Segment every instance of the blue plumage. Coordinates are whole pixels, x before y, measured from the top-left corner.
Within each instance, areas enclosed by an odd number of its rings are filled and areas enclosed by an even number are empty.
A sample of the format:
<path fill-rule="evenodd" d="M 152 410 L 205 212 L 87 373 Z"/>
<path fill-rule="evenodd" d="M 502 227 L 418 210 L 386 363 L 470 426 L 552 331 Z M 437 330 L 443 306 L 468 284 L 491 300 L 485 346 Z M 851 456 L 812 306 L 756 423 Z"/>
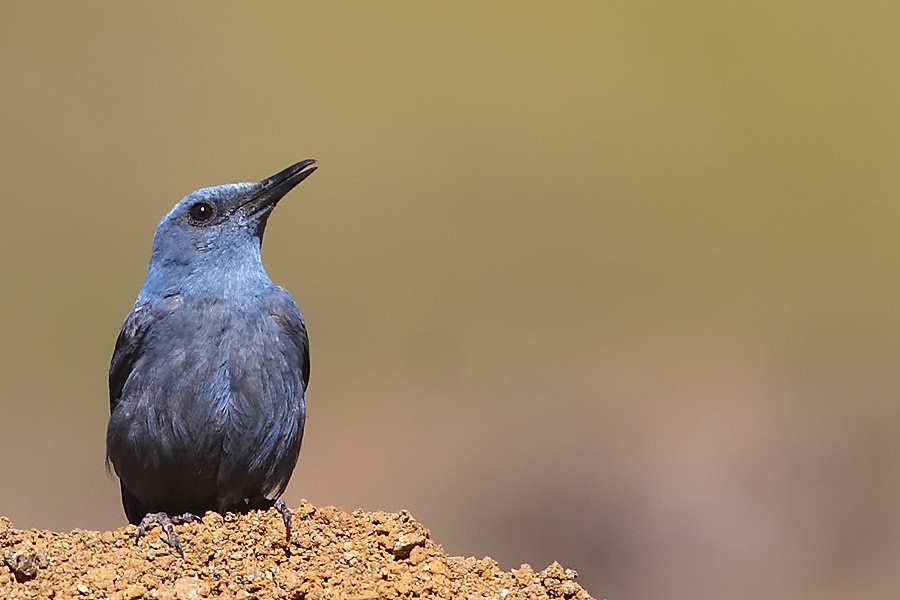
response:
<path fill-rule="evenodd" d="M 298 458 L 305 419 L 305 393 L 309 378 L 309 343 L 301 312 L 290 293 L 272 283 L 263 268 L 260 251 L 266 221 L 278 200 L 315 170 L 315 161 L 307 159 L 259 183 L 228 184 L 196 191 L 181 200 L 162 220 L 156 232 L 146 280 L 118 338 L 110 368 L 110 417 L 107 432 L 107 458 L 120 480 L 123 503 L 128 521 L 139 525 L 138 537 L 155 522 L 165 527 L 171 544 L 181 550 L 170 523 L 186 521 L 209 510 L 222 512 L 271 507 L 283 493 Z M 289 536 L 290 515 L 282 501 L 277 504 L 284 516 Z"/>

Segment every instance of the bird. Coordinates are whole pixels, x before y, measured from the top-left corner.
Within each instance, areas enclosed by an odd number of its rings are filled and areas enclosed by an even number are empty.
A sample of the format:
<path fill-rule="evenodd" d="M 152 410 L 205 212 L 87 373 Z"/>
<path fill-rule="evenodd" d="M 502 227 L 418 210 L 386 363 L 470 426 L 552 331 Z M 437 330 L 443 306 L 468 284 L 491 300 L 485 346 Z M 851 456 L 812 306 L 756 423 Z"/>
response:
<path fill-rule="evenodd" d="M 197 520 L 208 511 L 224 513 L 276 507 L 282 515 L 290 543 L 291 513 L 281 498 L 299 457 L 306 415 L 305 397 L 310 375 L 309 340 L 302 312 L 290 292 L 272 282 L 262 265 L 261 248 L 267 221 L 279 200 L 318 168 L 315 159 L 306 159 L 258 182 L 234 183 L 199 189 L 184 197 L 162 218 L 155 233 L 145 280 L 117 338 L 109 370 L 110 415 L 106 435 L 106 461 L 119 479 L 125 516 L 137 526 L 136 543 L 152 526 L 161 525 L 171 546 L 184 555 L 173 525 Z"/>

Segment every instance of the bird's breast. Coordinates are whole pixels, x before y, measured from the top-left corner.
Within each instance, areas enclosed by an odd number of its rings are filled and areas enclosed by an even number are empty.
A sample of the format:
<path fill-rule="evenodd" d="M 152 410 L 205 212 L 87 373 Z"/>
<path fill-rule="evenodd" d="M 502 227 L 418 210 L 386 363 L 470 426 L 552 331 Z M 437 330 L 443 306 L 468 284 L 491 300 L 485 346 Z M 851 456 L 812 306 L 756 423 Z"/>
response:
<path fill-rule="evenodd" d="M 280 437 L 297 437 L 297 422 L 302 429 L 304 385 L 298 366 L 290 361 L 292 354 L 269 312 L 261 308 L 227 302 L 192 303 L 183 298 L 178 306 L 157 322 L 147 336 L 144 349 L 124 387 L 120 407 L 123 418 L 131 420 L 126 429 L 134 439 L 141 439 L 133 445 L 148 450 L 154 460 L 177 456 L 202 462 L 247 452 L 266 453 L 276 451 Z"/>

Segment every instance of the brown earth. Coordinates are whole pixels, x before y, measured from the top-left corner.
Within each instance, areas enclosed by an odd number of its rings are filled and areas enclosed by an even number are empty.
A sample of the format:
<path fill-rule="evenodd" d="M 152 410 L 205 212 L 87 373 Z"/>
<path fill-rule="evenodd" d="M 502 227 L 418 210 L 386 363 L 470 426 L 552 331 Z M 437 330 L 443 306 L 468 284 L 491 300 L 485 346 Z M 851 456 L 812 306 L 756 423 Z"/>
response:
<path fill-rule="evenodd" d="M 574 581 L 576 573 L 555 563 L 537 573 L 528 564 L 504 573 L 493 559 L 450 557 L 406 511 L 395 513 L 353 511 L 348 513 L 332 507 L 316 508 L 304 502 L 295 512 L 291 544 L 286 543 L 283 521 L 275 509 L 240 515 L 205 514 L 203 522 L 175 526 L 185 553 L 183 558 L 166 543 L 158 526 L 135 544 L 134 525 L 106 532 L 76 530 L 69 533 L 15 529 L 6 517 L 0 518 L 0 597 L 5 600 L 42 598 L 92 600 L 189 600 L 207 598 L 320 600 L 414 598 L 517 599 L 542 600 L 555 598 L 585 600 L 592 598 Z"/>

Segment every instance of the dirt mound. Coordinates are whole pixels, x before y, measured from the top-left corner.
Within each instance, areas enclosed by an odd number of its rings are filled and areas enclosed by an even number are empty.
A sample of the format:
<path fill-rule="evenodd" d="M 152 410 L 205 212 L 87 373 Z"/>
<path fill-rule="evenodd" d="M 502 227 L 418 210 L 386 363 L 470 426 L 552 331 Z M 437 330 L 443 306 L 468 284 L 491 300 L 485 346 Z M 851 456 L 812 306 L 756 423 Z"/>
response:
<path fill-rule="evenodd" d="M 492 559 L 449 557 L 409 513 L 347 512 L 331 507 L 317 508 L 304 502 L 295 512 L 291 544 L 286 544 L 283 520 L 275 510 L 224 516 L 209 512 L 201 522 L 175 526 L 185 552 L 183 558 L 165 542 L 158 526 L 134 545 L 135 527 L 131 525 L 111 532 L 75 531 L 68 533 L 14 529 L 8 519 L 0 516 L 0 598 L 12 600 L 30 598 L 137 600 L 141 599 L 182 600 L 207 598 L 320 600 L 396 598 L 535 599 L 557 598 L 587 600 L 591 597 L 574 581 L 576 573 L 555 563 L 536 574 L 529 565 L 503 573 Z"/>

